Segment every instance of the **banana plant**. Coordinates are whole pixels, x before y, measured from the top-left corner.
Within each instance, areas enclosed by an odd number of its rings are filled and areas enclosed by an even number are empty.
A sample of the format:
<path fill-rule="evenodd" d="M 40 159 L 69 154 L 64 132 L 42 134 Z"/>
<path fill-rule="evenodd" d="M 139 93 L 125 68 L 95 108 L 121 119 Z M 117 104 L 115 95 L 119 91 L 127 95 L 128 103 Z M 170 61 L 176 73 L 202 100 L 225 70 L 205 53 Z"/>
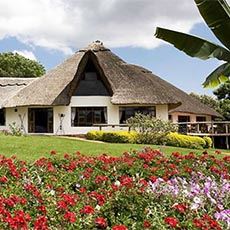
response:
<path fill-rule="evenodd" d="M 223 46 L 214 43 L 196 36 L 191 35 L 163 28 L 157 27 L 155 35 L 158 38 L 168 42 L 172 44 L 177 48 L 192 57 L 196 57 L 205 60 L 211 58 L 215 58 L 224 62 L 211 73 L 207 77 L 203 85 L 206 88 L 211 88 L 215 87 L 224 82 L 228 80 L 230 76 L 230 8 L 228 4 L 225 0 L 194 0 L 198 8 L 201 15 L 208 26 Z"/>

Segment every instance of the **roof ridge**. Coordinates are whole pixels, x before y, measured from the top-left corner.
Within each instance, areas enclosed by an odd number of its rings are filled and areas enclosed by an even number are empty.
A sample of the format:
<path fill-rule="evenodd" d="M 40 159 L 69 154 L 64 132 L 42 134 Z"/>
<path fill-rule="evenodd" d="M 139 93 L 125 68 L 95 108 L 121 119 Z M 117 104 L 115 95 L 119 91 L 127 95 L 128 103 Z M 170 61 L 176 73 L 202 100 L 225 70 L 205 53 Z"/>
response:
<path fill-rule="evenodd" d="M 82 49 L 81 49 L 77 52 L 82 52 L 91 51 L 95 52 L 104 51 L 109 51 L 111 50 L 107 48 L 102 44 L 104 43 L 98 40 L 95 41 L 91 43 L 86 47 Z"/>

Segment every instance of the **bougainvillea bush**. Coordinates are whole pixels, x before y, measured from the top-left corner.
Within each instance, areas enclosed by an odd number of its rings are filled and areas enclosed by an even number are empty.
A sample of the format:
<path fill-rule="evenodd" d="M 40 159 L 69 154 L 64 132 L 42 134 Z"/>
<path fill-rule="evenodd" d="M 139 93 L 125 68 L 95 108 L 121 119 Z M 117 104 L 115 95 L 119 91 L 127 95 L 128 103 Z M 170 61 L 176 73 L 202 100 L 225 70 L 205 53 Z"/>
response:
<path fill-rule="evenodd" d="M 175 152 L 168 158 L 158 151 L 145 148 L 142 152 L 125 153 L 120 157 L 112 157 L 105 155 L 94 157 L 84 156 L 77 152 L 74 156 L 65 154 L 62 160 L 55 156 L 57 152 L 53 150 L 49 159 L 42 158 L 29 165 L 25 162 L 13 158 L 0 157 L 0 229 L 34 229 L 38 230 L 53 229 L 104 229 L 108 230 L 147 229 L 201 229 L 205 230 L 214 229 L 228 229 L 230 225 L 229 192 L 230 188 L 229 177 L 229 169 L 230 157 L 226 156 L 222 159 L 204 153 L 201 157 L 191 153 L 185 156 Z"/>

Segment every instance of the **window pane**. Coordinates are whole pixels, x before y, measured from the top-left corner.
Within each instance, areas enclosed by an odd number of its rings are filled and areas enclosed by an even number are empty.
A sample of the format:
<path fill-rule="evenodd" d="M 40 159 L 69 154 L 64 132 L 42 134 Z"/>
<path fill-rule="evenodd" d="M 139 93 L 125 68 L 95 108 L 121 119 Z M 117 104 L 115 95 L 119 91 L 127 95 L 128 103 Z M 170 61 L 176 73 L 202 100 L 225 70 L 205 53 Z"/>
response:
<path fill-rule="evenodd" d="M 125 123 L 128 118 L 135 116 L 136 113 L 141 113 L 147 115 L 152 115 L 150 116 L 155 117 L 156 115 L 155 111 L 155 107 L 120 107 L 119 109 L 120 123 L 123 124 Z"/>
<path fill-rule="evenodd" d="M 71 122 L 72 126 L 91 126 L 94 124 L 106 124 L 106 120 L 105 118 L 107 115 L 107 108 L 105 107 L 72 107 L 71 110 Z M 76 115 L 74 115 L 74 111 L 76 111 Z"/>
<path fill-rule="evenodd" d="M 0 109 L 0 126 L 4 126 L 5 124 L 5 110 L 4 109 Z"/>

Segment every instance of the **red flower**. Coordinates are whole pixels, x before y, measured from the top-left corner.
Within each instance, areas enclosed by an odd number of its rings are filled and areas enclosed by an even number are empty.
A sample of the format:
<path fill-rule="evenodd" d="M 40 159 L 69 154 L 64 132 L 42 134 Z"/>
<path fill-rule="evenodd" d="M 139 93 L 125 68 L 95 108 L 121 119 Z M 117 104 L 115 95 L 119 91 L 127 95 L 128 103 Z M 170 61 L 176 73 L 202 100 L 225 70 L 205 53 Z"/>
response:
<path fill-rule="evenodd" d="M 83 214 L 93 214 L 94 212 L 94 208 L 91 206 L 87 205 L 82 209 L 79 211 Z"/>
<path fill-rule="evenodd" d="M 97 227 L 102 228 L 106 228 L 107 227 L 107 223 L 106 219 L 102 217 L 99 217 L 95 219 L 95 225 L 96 223 Z"/>
<path fill-rule="evenodd" d="M 173 205 L 173 209 L 174 207 L 178 212 L 183 213 L 187 210 L 187 208 L 185 204 L 175 204 L 177 205 Z"/>
<path fill-rule="evenodd" d="M 128 230 L 128 228 L 124 225 L 116 225 L 111 229 L 114 230 Z"/>
<path fill-rule="evenodd" d="M 145 220 L 143 224 L 143 227 L 146 228 L 150 228 L 151 227 L 151 223 L 149 221 Z"/>
<path fill-rule="evenodd" d="M 48 230 L 47 222 L 47 218 L 44 216 L 40 216 L 35 220 L 34 225 L 34 230 Z"/>
<path fill-rule="evenodd" d="M 166 217 L 164 221 L 165 221 L 166 225 L 167 224 L 171 226 L 169 227 L 176 228 L 179 222 L 178 222 L 177 218 L 173 217 Z"/>
<path fill-rule="evenodd" d="M 157 176 L 150 176 L 149 178 L 152 183 L 156 182 L 157 178 Z"/>
<path fill-rule="evenodd" d="M 193 222 L 194 226 L 198 228 L 202 228 L 203 226 L 203 225 L 202 221 L 198 219 L 194 219 Z"/>
<path fill-rule="evenodd" d="M 39 206 L 36 208 L 43 213 L 45 216 L 47 212 L 46 210 L 46 207 L 43 205 Z"/>
<path fill-rule="evenodd" d="M 64 214 L 64 218 L 71 223 L 77 222 L 76 221 L 76 217 L 75 213 L 68 211 Z"/>
<path fill-rule="evenodd" d="M 216 150 L 215 153 L 216 154 L 221 154 L 221 151 L 220 150 Z"/>
<path fill-rule="evenodd" d="M 9 179 L 5 176 L 1 176 L 3 177 L 0 177 L 0 182 L 2 183 L 6 183 L 8 180 Z"/>
<path fill-rule="evenodd" d="M 51 150 L 50 153 L 52 155 L 56 155 L 57 154 L 56 150 Z"/>

